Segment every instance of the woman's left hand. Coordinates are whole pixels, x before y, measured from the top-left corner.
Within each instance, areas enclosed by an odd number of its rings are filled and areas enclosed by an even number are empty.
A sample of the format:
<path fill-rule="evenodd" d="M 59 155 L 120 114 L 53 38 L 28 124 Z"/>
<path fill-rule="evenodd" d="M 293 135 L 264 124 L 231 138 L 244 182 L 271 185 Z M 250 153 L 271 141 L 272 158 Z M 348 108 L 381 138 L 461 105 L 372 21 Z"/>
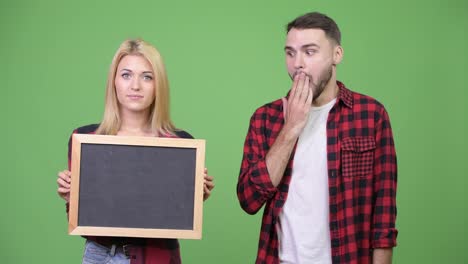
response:
<path fill-rule="evenodd" d="M 203 199 L 204 201 L 208 199 L 211 194 L 211 191 L 214 189 L 215 185 L 213 182 L 213 178 L 214 179 L 212 176 L 208 176 L 208 172 L 207 168 L 205 168 L 204 173 L 204 194 Z"/>

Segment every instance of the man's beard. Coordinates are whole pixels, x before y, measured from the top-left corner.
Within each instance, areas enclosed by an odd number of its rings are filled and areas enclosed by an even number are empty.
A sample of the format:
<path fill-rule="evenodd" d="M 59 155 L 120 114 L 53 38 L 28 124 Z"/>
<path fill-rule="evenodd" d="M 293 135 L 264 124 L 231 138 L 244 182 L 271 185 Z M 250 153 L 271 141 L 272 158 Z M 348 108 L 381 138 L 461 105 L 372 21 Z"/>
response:
<path fill-rule="evenodd" d="M 319 79 L 317 85 L 314 84 L 314 80 L 313 76 L 304 72 L 305 75 L 309 77 L 309 84 L 311 85 L 313 93 L 313 100 L 315 100 L 320 96 L 331 79 L 332 75 L 332 66 L 331 66 L 327 69 L 325 69 L 323 75 L 322 73 L 322 78 Z M 298 71 L 294 73 L 295 74 L 291 77 L 292 81 L 296 75 L 302 72 L 303 71 Z"/>
<path fill-rule="evenodd" d="M 312 81 L 311 84 L 311 85 L 315 86 L 315 91 L 313 88 L 313 100 L 317 99 L 320 96 L 331 79 L 332 75 L 332 67 L 330 66 L 327 71 L 326 69 L 323 75 L 322 75 L 323 77 L 319 79 L 319 82 L 317 86 L 316 87 Z"/>

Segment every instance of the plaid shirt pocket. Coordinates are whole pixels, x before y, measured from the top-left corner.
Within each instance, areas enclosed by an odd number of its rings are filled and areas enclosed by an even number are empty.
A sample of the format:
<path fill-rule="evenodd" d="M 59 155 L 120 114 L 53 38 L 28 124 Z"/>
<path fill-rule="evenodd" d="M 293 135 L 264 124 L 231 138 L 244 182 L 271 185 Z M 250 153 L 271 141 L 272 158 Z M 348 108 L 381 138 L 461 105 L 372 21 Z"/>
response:
<path fill-rule="evenodd" d="M 374 155 L 374 151 L 376 147 L 375 139 L 372 137 L 348 137 L 343 139 L 341 145 L 342 157 L 341 161 L 342 173 L 343 177 L 347 178 L 352 177 L 357 178 L 355 177 L 361 178 L 371 176 L 373 173 Z"/>

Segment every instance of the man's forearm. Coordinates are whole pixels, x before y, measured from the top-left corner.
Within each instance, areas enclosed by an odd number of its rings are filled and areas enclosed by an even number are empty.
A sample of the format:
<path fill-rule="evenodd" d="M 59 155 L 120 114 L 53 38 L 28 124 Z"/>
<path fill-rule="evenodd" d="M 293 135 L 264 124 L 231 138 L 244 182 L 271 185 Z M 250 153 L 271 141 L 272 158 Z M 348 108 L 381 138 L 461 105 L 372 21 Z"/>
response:
<path fill-rule="evenodd" d="M 392 263 L 392 259 L 393 249 L 391 248 L 375 248 L 373 252 L 373 264 L 390 264 Z"/>
<path fill-rule="evenodd" d="M 274 143 L 268 152 L 265 160 L 268 171 L 272 184 L 276 187 L 280 182 L 282 178 L 297 140 L 297 136 L 292 135 L 283 128 L 283 130 L 279 134 Z"/>

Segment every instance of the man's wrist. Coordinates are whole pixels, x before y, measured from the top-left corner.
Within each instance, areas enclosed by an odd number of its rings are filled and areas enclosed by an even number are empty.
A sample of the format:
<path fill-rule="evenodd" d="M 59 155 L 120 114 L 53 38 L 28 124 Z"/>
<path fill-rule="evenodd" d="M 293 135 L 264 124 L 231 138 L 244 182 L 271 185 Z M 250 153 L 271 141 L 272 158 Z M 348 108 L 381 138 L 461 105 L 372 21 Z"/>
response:
<path fill-rule="evenodd" d="M 278 136 L 278 139 L 287 144 L 294 144 L 296 141 L 298 137 L 297 133 L 295 133 L 295 130 L 291 128 L 287 125 L 285 125 L 280 132 Z"/>

